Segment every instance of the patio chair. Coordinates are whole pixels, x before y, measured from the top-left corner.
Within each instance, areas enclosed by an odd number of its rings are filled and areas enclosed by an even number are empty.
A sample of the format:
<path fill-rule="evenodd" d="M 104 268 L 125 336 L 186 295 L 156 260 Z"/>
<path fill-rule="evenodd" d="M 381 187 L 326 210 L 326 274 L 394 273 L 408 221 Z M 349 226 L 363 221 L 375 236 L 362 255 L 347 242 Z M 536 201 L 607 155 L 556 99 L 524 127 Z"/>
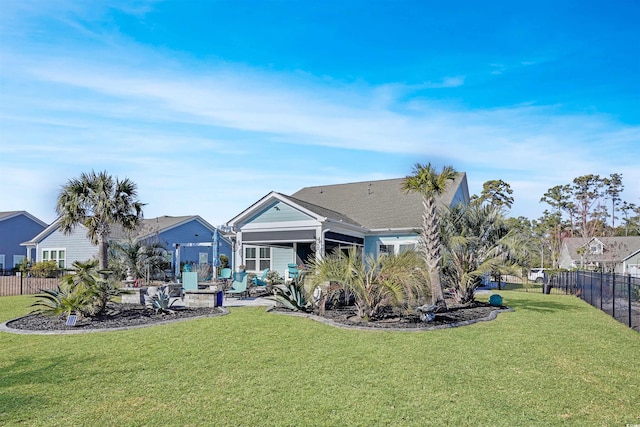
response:
<path fill-rule="evenodd" d="M 225 292 L 225 295 L 229 296 L 230 295 L 239 295 L 240 298 L 243 295 L 248 295 L 248 291 L 247 284 L 248 274 L 245 272 L 239 272 L 234 274 L 233 282 L 230 289 Z"/>
<path fill-rule="evenodd" d="M 231 281 L 232 277 L 232 269 L 230 268 L 223 268 L 221 271 L 220 276 L 217 278 L 223 283 L 225 289 L 230 281 Z"/>
<path fill-rule="evenodd" d="M 182 289 L 186 291 L 187 290 L 198 290 L 198 277 L 197 272 L 183 272 L 182 275 Z"/>
<path fill-rule="evenodd" d="M 299 272 L 297 264 L 293 263 L 289 263 L 291 264 L 288 264 L 288 273 L 289 279 L 294 280 L 296 280 L 298 278 Z"/>
<path fill-rule="evenodd" d="M 255 286 L 257 286 L 266 287 L 267 285 L 266 279 L 269 271 L 269 268 L 265 268 L 267 269 L 264 269 L 262 274 L 261 277 L 255 277 L 253 281 Z"/>

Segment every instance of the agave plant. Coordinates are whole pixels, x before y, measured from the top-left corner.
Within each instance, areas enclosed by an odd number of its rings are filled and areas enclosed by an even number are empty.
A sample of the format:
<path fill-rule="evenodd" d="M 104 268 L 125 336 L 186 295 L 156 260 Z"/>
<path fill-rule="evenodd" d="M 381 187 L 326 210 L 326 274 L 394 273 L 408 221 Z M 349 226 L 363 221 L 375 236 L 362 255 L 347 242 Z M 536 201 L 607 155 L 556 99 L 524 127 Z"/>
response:
<path fill-rule="evenodd" d="M 176 313 L 172 308 L 178 299 L 171 299 L 169 289 L 164 286 L 159 288 L 158 288 L 157 292 L 149 296 L 150 300 L 149 303 L 156 313 L 171 314 Z"/>
<path fill-rule="evenodd" d="M 294 281 L 287 285 L 277 285 L 273 287 L 274 294 L 266 297 L 267 298 L 282 304 L 285 307 L 294 311 L 306 311 L 311 307 L 307 300 L 302 278 L 296 278 Z"/>

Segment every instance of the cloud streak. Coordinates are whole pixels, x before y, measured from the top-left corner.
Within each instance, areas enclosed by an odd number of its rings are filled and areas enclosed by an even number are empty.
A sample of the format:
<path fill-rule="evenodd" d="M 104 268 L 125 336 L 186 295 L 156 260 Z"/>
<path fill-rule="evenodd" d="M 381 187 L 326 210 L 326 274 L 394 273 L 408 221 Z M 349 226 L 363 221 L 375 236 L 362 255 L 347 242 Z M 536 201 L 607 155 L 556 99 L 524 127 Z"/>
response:
<path fill-rule="evenodd" d="M 415 86 L 398 84 L 374 85 L 359 83 L 348 85 L 297 75 L 273 72 L 225 63 L 181 63 L 138 46 L 121 45 L 115 51 L 136 52 L 136 59 L 113 62 L 113 51 L 95 52 L 81 51 L 18 53 L 3 46 L 3 79 L 14 83 L 4 95 L 13 105 L 0 109 L 3 142 L 0 154 L 24 158 L 22 166 L 11 169 L 14 186 L 28 176 L 28 163 L 49 159 L 51 173 L 40 175 L 39 179 L 73 175 L 97 165 L 138 180 L 140 187 L 160 203 L 166 190 L 176 191 L 201 209 L 216 210 L 216 224 L 227 220 L 269 190 L 292 191 L 305 185 L 398 176 L 395 168 L 384 173 L 384 157 L 374 167 L 333 168 L 333 174 L 326 174 L 327 166 L 307 152 L 353 152 L 386 154 L 423 161 L 435 158 L 469 172 L 472 190 L 478 191 L 485 179 L 503 179 L 512 183 L 523 212 L 542 210 L 535 204 L 548 187 L 565 183 L 582 174 L 623 172 L 626 182 L 640 182 L 638 167 L 640 128 L 619 123 L 604 115 L 559 114 L 555 106 L 516 105 L 512 107 L 480 110 L 466 109 L 429 98 L 429 92 L 465 85 L 465 77 L 449 77 Z M 205 193 L 211 185 L 230 202 L 222 205 Z M 33 96 L 25 96 L 24 85 L 33 89 Z M 187 205 L 179 214 L 196 213 Z M 630 188 L 632 197 L 638 198 L 637 188 Z M 303 162 L 316 168 L 312 174 Z M 140 61 L 148 64 L 142 69 L 136 65 Z M 189 179 L 197 168 L 198 178 Z"/>

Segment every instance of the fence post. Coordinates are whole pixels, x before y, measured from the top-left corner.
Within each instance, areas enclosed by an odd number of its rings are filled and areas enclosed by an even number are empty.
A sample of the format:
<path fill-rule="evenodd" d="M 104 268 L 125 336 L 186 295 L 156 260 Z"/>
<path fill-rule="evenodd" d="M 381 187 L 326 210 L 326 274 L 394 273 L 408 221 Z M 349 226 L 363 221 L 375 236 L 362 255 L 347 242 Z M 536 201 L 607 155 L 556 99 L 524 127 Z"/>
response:
<path fill-rule="evenodd" d="M 23 295 L 23 275 L 25 275 L 21 273 L 20 276 L 20 295 Z"/>
<path fill-rule="evenodd" d="M 600 310 L 604 309 L 603 308 L 602 300 L 603 294 L 603 281 L 604 275 L 603 277 L 603 272 L 601 269 L 600 274 L 600 297 L 599 295 L 600 301 Z"/>
<path fill-rule="evenodd" d="M 632 309 L 631 302 L 632 304 L 631 297 L 631 276 L 629 273 L 628 278 L 627 288 L 628 292 L 628 326 L 631 327 L 632 325 Z"/>
<path fill-rule="evenodd" d="M 616 304 L 616 300 L 615 302 L 616 297 L 615 282 L 615 275 L 614 278 L 612 290 L 612 307 L 613 305 L 612 311 L 612 315 L 615 320 Z"/>

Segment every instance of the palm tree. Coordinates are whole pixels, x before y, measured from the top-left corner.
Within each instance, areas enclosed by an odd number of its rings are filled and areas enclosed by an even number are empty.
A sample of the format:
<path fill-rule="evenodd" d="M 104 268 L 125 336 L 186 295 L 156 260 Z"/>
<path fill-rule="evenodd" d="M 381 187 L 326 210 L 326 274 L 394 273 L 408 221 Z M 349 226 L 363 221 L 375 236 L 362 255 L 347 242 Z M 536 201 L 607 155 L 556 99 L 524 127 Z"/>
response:
<path fill-rule="evenodd" d="M 148 281 L 156 274 L 161 272 L 167 262 L 166 257 L 167 251 L 164 245 L 160 241 L 151 239 L 143 240 L 137 240 L 130 238 L 122 242 L 112 241 L 109 248 L 109 268 L 119 277 L 124 278 L 127 274 L 131 274 L 136 279 L 143 278 Z"/>
<path fill-rule="evenodd" d="M 424 279 L 418 267 L 422 262 L 416 252 L 408 251 L 400 255 L 368 256 L 363 256 L 357 247 L 352 246 L 345 252 L 338 249 L 328 256 L 310 262 L 309 270 L 305 276 L 305 285 L 309 285 L 308 291 L 312 292 L 323 283 L 330 282 L 336 282 L 340 284 L 343 290 L 354 296 L 358 318 L 363 319 L 375 319 L 387 308 L 399 308 L 417 300 L 421 297 L 420 279 Z"/>
<path fill-rule="evenodd" d="M 423 165 L 417 163 L 414 167 L 412 175 L 405 178 L 402 187 L 405 192 L 416 192 L 422 195 L 424 208 L 422 230 L 421 235 L 423 254 L 429 274 L 432 299 L 432 303 L 437 306 L 438 310 L 447 310 L 440 276 L 441 246 L 436 198 L 445 191 L 450 181 L 455 179 L 457 172 L 450 166 L 444 166 L 439 174 L 431 164 Z"/>
<path fill-rule="evenodd" d="M 517 228 L 509 230 L 499 205 L 486 205 L 472 204 L 464 206 L 456 206 L 444 211 L 440 219 L 441 231 L 441 239 L 443 243 L 443 281 L 454 289 L 457 302 L 465 303 L 473 301 L 475 289 L 479 286 L 483 275 L 520 274 L 522 261 L 530 256 L 528 242 Z"/>
<path fill-rule="evenodd" d="M 106 270 L 108 263 L 108 256 L 109 234 L 113 225 L 118 225 L 127 230 L 134 230 L 142 217 L 142 210 L 143 204 L 136 200 L 137 194 L 137 185 L 128 179 L 120 180 L 109 175 L 105 171 L 97 173 L 93 171 L 90 173 L 84 173 L 78 178 L 71 179 L 62 188 L 57 201 L 56 211 L 60 217 L 60 228 L 63 233 L 70 234 L 78 223 L 84 225 L 88 230 L 87 234 L 93 244 L 98 246 L 99 269 Z"/>

